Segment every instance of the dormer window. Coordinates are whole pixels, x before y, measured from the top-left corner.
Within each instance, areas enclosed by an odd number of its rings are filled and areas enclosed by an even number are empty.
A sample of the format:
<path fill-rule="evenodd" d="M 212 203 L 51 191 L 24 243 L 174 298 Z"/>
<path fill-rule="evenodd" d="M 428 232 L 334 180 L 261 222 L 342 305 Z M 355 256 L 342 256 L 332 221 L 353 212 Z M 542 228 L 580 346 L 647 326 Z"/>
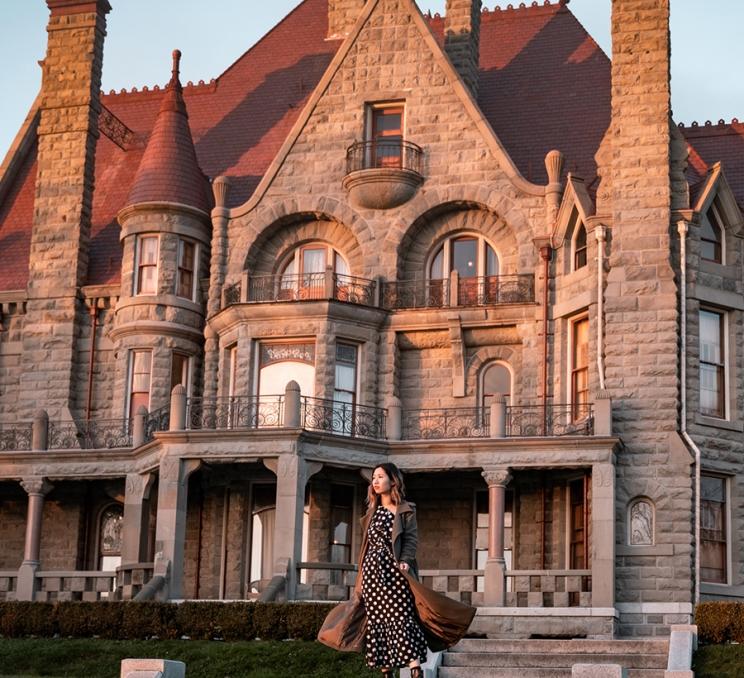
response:
<path fill-rule="evenodd" d="M 579 214 L 578 210 L 574 208 L 569 226 L 569 233 L 571 233 L 571 272 L 576 271 L 586 266 L 588 261 L 587 232 L 585 225 Z"/>
<path fill-rule="evenodd" d="M 721 213 L 716 200 L 710 206 L 706 213 L 702 218 L 701 229 L 701 257 L 703 260 L 719 264 L 723 264 L 723 235 L 724 231 Z"/>

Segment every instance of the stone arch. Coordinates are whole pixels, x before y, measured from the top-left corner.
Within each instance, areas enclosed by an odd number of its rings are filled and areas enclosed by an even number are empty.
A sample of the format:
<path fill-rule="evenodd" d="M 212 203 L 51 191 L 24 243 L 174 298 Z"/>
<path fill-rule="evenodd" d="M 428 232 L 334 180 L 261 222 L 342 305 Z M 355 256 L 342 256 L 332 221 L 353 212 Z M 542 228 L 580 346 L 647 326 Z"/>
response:
<path fill-rule="evenodd" d="M 648 496 L 643 495 L 632 498 L 627 504 L 626 517 L 627 530 L 626 531 L 626 544 L 633 546 L 653 546 L 656 542 L 656 507 L 654 502 Z"/>
<path fill-rule="evenodd" d="M 521 392 L 522 356 L 520 352 L 509 346 L 502 345 L 479 348 L 469 359 L 466 366 L 466 389 L 468 395 L 478 396 L 478 381 L 482 370 L 492 363 L 499 362 L 508 364 L 513 374 L 513 385 L 512 402 L 516 403 Z"/>
<path fill-rule="evenodd" d="M 513 231 L 499 215 L 481 205 L 470 203 L 449 203 L 438 206 L 421 216 L 408 230 L 398 251 L 397 272 L 399 277 L 406 279 L 425 277 L 428 262 L 433 252 L 447 237 L 462 233 L 475 233 L 484 237 L 498 254 L 502 274 L 516 273 L 518 266 L 518 250 L 517 241 Z"/>
<path fill-rule="evenodd" d="M 244 268 L 254 275 L 267 275 L 277 273 L 281 263 L 286 260 L 289 253 L 297 247 L 308 242 L 323 242 L 331 245 L 342 254 L 347 261 L 353 275 L 363 275 L 366 264 L 360 244 L 350 229 L 343 224 L 316 213 L 297 213 L 283 218 L 272 224 L 262 232 L 249 249 L 244 262 Z"/>
<path fill-rule="evenodd" d="M 350 233 L 363 258 L 355 264 L 348 260 L 354 275 L 365 275 L 369 278 L 379 264 L 379 257 L 371 246 L 374 240 L 372 230 L 363 218 L 347 204 L 328 196 L 299 196 L 263 205 L 256 210 L 250 222 L 250 229 L 253 233 L 252 242 L 242 262 L 242 267 L 250 271 L 262 248 L 280 231 L 294 224 L 313 221 L 328 222 L 342 227 L 344 237 Z"/>

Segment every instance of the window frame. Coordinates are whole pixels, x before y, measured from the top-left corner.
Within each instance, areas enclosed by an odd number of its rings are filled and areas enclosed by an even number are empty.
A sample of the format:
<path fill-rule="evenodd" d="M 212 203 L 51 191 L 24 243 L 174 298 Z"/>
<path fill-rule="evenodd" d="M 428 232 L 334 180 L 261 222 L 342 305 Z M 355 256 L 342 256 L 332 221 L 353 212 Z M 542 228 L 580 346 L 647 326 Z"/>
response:
<path fill-rule="evenodd" d="M 723 513 L 725 542 L 725 554 L 724 558 L 725 574 L 725 581 L 721 582 L 708 581 L 703 579 L 702 570 L 702 557 L 701 555 L 700 579 L 702 585 L 711 586 L 731 586 L 732 582 L 732 543 L 731 498 L 732 476 L 714 471 L 710 471 L 706 469 L 701 469 L 701 476 L 705 476 L 719 479 L 724 481 L 724 501 L 725 501 Z M 702 495 L 697 499 L 700 504 L 700 512 L 702 516 Z M 700 540 L 702 544 L 702 534 Z"/>
<path fill-rule="evenodd" d="M 159 234 L 153 233 L 144 233 L 136 235 L 135 244 L 135 261 L 132 292 L 132 296 L 157 296 L 159 292 L 160 265 L 160 238 Z M 142 280 L 141 268 L 155 268 L 155 292 L 144 292 L 140 290 L 140 284 Z M 142 242 L 147 239 L 153 239 L 156 243 L 155 264 L 142 264 L 141 260 L 143 248 Z"/>
<path fill-rule="evenodd" d="M 590 391 L 589 382 L 591 361 L 589 356 L 590 336 L 591 327 L 588 313 L 583 313 L 569 319 L 568 332 L 568 398 L 572 423 L 579 421 L 584 417 L 588 415 L 588 408 L 590 401 Z M 587 322 L 587 357 L 586 366 L 581 368 L 576 368 L 576 327 L 583 322 Z M 577 409 L 580 404 L 577 400 L 577 392 L 575 389 L 575 377 L 579 371 L 585 371 L 587 387 L 585 392 L 587 401 L 583 404 L 587 410 L 582 416 Z"/>
<path fill-rule="evenodd" d="M 401 168 L 403 164 L 403 143 L 406 138 L 406 123 L 407 113 L 405 100 L 388 100 L 390 101 L 370 102 L 366 104 L 364 139 L 368 146 L 365 153 L 364 164 L 365 168 L 389 167 L 394 168 Z M 377 136 L 377 114 L 382 111 L 388 111 L 400 109 L 401 121 L 398 134 L 389 134 L 390 137 L 400 138 L 400 152 L 397 158 L 391 157 L 396 162 L 384 163 L 378 162 L 375 146 L 379 138 L 385 139 L 385 135 Z"/>
<path fill-rule="evenodd" d="M 188 238 L 178 237 L 177 262 L 175 293 L 178 297 L 192 301 L 196 300 L 197 285 L 199 268 L 199 258 L 200 252 L 199 243 Z M 186 270 L 182 265 L 182 255 L 186 244 L 193 246 L 193 268 L 190 272 L 192 277 L 190 296 L 181 295 L 181 281 L 182 271 Z"/>
<path fill-rule="evenodd" d="M 193 364 L 193 356 L 190 355 L 182 351 L 176 350 L 171 351 L 171 391 L 176 386 L 172 383 L 173 379 L 173 362 L 176 356 L 184 358 L 186 363 L 186 382 L 185 389 L 186 387 L 187 397 L 192 395 Z"/>
<path fill-rule="evenodd" d="M 132 403 L 134 374 L 135 358 L 135 354 L 140 353 L 150 353 L 150 366 L 147 411 L 151 412 L 152 395 L 153 350 L 150 348 L 130 348 L 128 352 L 127 383 L 125 410 L 125 419 L 132 422 L 137 412 L 131 412 Z M 143 393 L 138 391 L 137 393 Z"/>
<path fill-rule="evenodd" d="M 506 368 L 509 374 L 510 382 L 510 389 L 506 403 L 507 407 L 511 406 L 514 401 L 514 392 L 515 374 L 511 365 L 506 361 L 499 359 L 494 359 L 486 362 L 480 369 L 478 375 L 478 401 L 484 410 L 489 406 L 485 401 L 486 396 L 485 391 L 484 384 L 486 372 L 494 366 L 500 366 Z"/>
<path fill-rule="evenodd" d="M 358 485 L 353 483 L 333 481 L 329 485 L 329 543 L 329 562 L 334 562 L 333 557 L 332 549 L 334 545 L 340 545 L 349 548 L 349 559 L 347 564 L 353 564 L 354 555 L 356 551 L 355 526 L 357 521 L 358 511 Z M 333 522 L 334 512 L 334 508 L 344 508 L 333 503 L 333 486 L 347 487 L 351 489 L 352 496 L 351 509 L 351 520 L 349 526 L 349 534 L 350 540 L 348 544 L 336 544 L 334 540 Z M 331 571 L 331 584 L 342 584 L 344 580 L 344 571 Z"/>
<path fill-rule="evenodd" d="M 725 221 L 722 216 L 722 211 L 717 194 L 707 208 L 701 213 L 701 217 L 705 219 L 710 225 L 713 230 L 717 230 L 721 239 L 717 242 L 703 237 L 703 231 L 704 225 L 700 223 L 700 238 L 701 246 L 700 257 L 702 261 L 718 265 L 725 265 L 726 261 L 726 230 Z M 718 259 L 713 259 L 703 256 L 702 247 L 702 243 L 714 243 L 718 251 Z M 708 216 L 712 211 L 715 221 L 711 221 Z"/>
<path fill-rule="evenodd" d="M 476 276 L 469 279 L 490 278 L 497 278 L 503 274 L 501 270 L 502 264 L 502 255 L 490 240 L 480 233 L 468 232 L 451 233 L 440 241 L 432 249 L 426 259 L 425 279 L 429 282 L 440 280 L 448 280 L 452 272 L 452 243 L 459 239 L 472 238 L 477 240 L 477 253 Z M 497 272 L 492 275 L 486 275 L 488 259 L 486 247 L 490 247 L 494 254 L 496 260 Z M 431 270 L 435 260 L 442 251 L 442 278 L 432 278 Z"/>
<path fill-rule="evenodd" d="M 702 383 L 702 364 L 715 365 L 721 372 L 722 377 L 720 387 L 721 408 L 722 414 L 717 414 L 702 411 L 702 403 L 699 397 L 698 412 L 701 416 L 729 422 L 731 414 L 729 399 L 730 387 L 730 350 L 728 333 L 729 329 L 729 311 L 721 308 L 705 305 L 701 305 L 698 312 L 698 379 L 699 391 Z M 701 356 L 702 342 L 700 338 L 700 317 L 702 313 L 714 314 L 719 316 L 719 326 L 721 353 L 721 363 L 719 364 L 703 361 Z"/>
<path fill-rule="evenodd" d="M 571 242 L 571 272 L 578 271 L 588 266 L 588 231 L 582 219 L 578 215 L 573 230 Z M 578 236 L 583 231 L 585 238 L 585 242 L 582 248 L 577 248 Z M 578 259 L 581 253 L 585 260 L 579 266 Z"/>

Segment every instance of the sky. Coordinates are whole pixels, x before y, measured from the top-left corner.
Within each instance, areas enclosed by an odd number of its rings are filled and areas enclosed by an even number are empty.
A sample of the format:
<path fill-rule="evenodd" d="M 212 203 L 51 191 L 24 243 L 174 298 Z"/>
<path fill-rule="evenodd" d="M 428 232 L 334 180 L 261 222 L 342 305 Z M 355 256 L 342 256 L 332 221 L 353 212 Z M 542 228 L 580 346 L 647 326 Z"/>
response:
<path fill-rule="evenodd" d="M 169 80 L 172 49 L 182 49 L 182 82 L 215 78 L 298 4 L 300 0 L 213 0 L 209 4 L 190 0 L 110 0 L 113 10 L 108 16 L 108 33 L 104 47 L 103 90 L 162 85 Z M 744 118 L 744 90 L 737 68 L 729 65 L 744 63 L 744 42 L 741 38 L 741 27 L 744 23 L 744 2 L 738 0 L 672 0 L 672 89 L 674 118 L 678 122 Z M 47 12 L 45 0 L 0 0 L 0 94 L 0 162 L 10 146 L 39 89 L 41 73 L 37 62 L 45 56 Z M 610 54 L 610 0 L 571 0 L 569 7 L 606 53 Z M 445 0 L 418 0 L 422 11 L 444 12 Z M 491 10 L 495 4 L 508 4 L 485 0 L 483 4 Z"/>

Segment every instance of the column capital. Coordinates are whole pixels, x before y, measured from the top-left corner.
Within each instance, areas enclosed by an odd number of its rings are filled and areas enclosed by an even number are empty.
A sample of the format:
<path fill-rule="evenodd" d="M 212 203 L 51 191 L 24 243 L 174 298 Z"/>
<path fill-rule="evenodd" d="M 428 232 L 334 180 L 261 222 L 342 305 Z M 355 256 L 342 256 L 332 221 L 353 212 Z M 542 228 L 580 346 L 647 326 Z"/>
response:
<path fill-rule="evenodd" d="M 149 493 L 154 481 L 155 476 L 152 472 L 143 474 L 135 473 L 130 473 L 126 475 L 125 496 L 125 503 L 129 503 L 132 501 L 140 501 L 149 498 Z"/>
<path fill-rule="evenodd" d="M 39 476 L 33 476 L 24 478 L 23 478 L 20 483 L 29 496 L 36 495 L 44 497 L 55 487 L 43 477 Z"/>
<path fill-rule="evenodd" d="M 486 481 L 489 487 L 494 486 L 506 487 L 512 478 L 511 469 L 507 467 L 483 467 L 481 474 Z"/>

